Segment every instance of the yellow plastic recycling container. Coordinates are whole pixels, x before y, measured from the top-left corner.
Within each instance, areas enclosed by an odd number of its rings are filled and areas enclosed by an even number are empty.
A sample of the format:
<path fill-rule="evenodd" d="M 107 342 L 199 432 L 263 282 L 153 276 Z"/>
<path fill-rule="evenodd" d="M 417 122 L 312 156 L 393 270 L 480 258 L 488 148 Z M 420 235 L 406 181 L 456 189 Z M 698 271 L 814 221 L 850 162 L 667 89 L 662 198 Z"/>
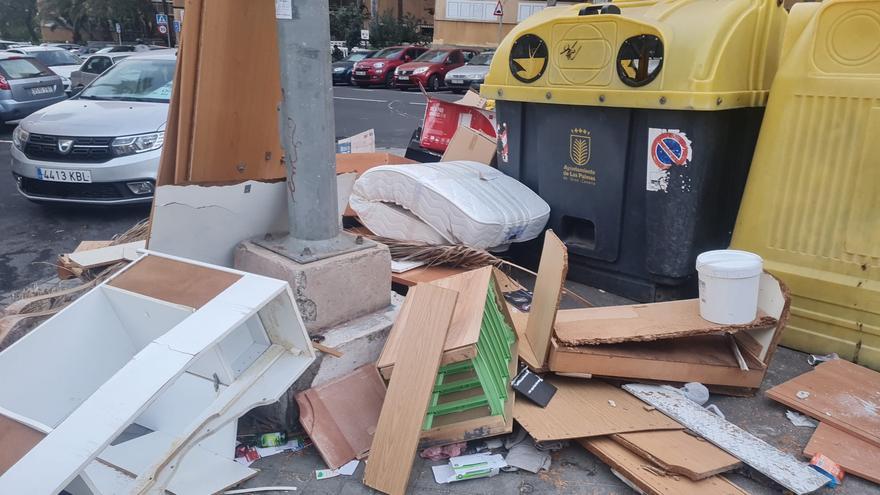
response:
<path fill-rule="evenodd" d="M 782 344 L 811 353 L 831 353 L 880 370 L 880 0 L 831 0 L 821 3 L 800 3 L 793 6 L 784 38 L 782 61 L 771 89 L 771 93 L 733 237 L 733 247 L 756 252 L 765 259 L 765 267 L 786 282 L 792 292 L 792 310 Z"/>

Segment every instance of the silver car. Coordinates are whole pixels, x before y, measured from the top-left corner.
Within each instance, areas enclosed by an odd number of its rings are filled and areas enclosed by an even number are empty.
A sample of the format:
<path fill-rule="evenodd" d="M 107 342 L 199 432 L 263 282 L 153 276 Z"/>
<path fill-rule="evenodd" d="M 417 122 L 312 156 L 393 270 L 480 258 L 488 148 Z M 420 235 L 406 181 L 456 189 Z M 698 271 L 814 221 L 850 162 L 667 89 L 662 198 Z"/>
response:
<path fill-rule="evenodd" d="M 81 90 L 88 84 L 95 79 L 101 74 L 120 61 L 132 55 L 132 53 L 111 53 L 90 55 L 80 68 L 72 72 L 70 76 L 70 87 L 72 92 L 77 92 Z"/>
<path fill-rule="evenodd" d="M 66 99 L 61 78 L 35 59 L 16 54 L 0 52 L 0 123 L 19 120 L 43 108 Z"/>
<path fill-rule="evenodd" d="M 70 91 L 70 74 L 82 64 L 82 59 L 61 48 L 50 46 L 18 46 L 20 47 L 10 48 L 6 51 L 33 57 L 37 59 L 61 77 L 65 87 L 65 91 Z"/>
<path fill-rule="evenodd" d="M 176 60 L 174 49 L 133 55 L 115 65 L 88 85 L 79 95 L 39 111 L 24 119 L 13 132 L 12 171 L 20 193 L 30 200 L 41 202 L 100 204 L 107 205 L 151 202 L 162 148 Z"/>
<path fill-rule="evenodd" d="M 492 59 L 494 55 L 494 50 L 490 50 L 481 53 L 473 58 L 465 65 L 448 72 L 445 77 L 445 83 L 447 87 L 451 88 L 454 93 L 460 94 L 472 88 L 478 90 L 489 70 Z"/>

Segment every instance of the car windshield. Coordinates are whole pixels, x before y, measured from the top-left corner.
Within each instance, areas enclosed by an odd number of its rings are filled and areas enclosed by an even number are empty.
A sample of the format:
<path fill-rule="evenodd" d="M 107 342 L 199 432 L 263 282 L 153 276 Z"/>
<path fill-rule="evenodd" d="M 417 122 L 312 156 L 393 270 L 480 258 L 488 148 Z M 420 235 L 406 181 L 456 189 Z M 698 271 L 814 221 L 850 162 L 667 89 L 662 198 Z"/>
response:
<path fill-rule="evenodd" d="M 406 48 L 397 47 L 399 48 L 386 48 L 381 50 L 371 57 L 369 58 L 392 59 L 397 58 Z"/>
<path fill-rule="evenodd" d="M 15 58 L 13 59 L 0 60 L 0 75 L 4 75 L 8 79 L 23 79 L 54 75 L 50 70 L 38 62 L 32 59 L 22 58 Z"/>
<path fill-rule="evenodd" d="M 446 58 L 449 53 L 448 51 L 434 50 L 429 50 L 417 58 L 415 61 L 420 62 L 436 63 L 443 62 Z"/>
<path fill-rule="evenodd" d="M 366 59 L 369 54 L 368 52 L 355 52 L 357 53 L 352 53 L 344 60 L 355 62 L 365 59 Z"/>
<path fill-rule="evenodd" d="M 29 54 L 40 60 L 45 65 L 52 67 L 52 66 L 73 65 L 79 65 L 83 62 L 77 57 L 65 50 L 58 49 L 60 50 L 35 51 Z"/>
<path fill-rule="evenodd" d="M 175 61 L 171 60 L 141 59 L 127 59 L 121 61 L 94 81 L 80 93 L 79 98 L 95 100 L 111 100 L 157 102 L 167 103 L 170 99 L 175 66 Z"/>
<path fill-rule="evenodd" d="M 469 65 L 479 65 L 486 66 L 490 65 L 494 54 L 494 52 L 487 53 L 482 53 L 472 58 L 468 64 Z"/>

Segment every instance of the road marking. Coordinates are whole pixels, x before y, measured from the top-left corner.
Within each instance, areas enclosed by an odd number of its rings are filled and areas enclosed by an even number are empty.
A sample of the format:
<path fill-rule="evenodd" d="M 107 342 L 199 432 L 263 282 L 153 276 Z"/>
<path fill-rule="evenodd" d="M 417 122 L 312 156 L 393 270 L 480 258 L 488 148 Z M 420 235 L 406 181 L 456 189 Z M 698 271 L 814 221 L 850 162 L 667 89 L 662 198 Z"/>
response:
<path fill-rule="evenodd" d="M 417 105 L 426 106 L 426 103 L 424 102 L 409 102 L 410 105 Z"/>
<path fill-rule="evenodd" d="M 332 97 L 335 99 L 345 100 L 360 101 L 371 102 L 386 103 L 389 101 L 387 100 L 371 99 L 361 98 L 345 97 L 337 96 Z"/>

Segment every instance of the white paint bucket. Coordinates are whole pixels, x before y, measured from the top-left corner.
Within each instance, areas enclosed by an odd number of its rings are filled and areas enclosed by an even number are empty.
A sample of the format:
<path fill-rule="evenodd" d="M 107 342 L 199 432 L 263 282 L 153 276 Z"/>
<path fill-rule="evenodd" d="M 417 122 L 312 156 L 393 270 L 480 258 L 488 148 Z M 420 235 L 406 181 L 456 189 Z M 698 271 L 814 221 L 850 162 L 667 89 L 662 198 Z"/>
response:
<path fill-rule="evenodd" d="M 763 269 L 763 259 L 754 253 L 736 250 L 717 250 L 702 253 L 697 257 L 696 264 L 699 280 L 700 313 L 702 318 L 718 324 L 743 324 L 751 322 L 756 318 L 760 277 Z"/>

